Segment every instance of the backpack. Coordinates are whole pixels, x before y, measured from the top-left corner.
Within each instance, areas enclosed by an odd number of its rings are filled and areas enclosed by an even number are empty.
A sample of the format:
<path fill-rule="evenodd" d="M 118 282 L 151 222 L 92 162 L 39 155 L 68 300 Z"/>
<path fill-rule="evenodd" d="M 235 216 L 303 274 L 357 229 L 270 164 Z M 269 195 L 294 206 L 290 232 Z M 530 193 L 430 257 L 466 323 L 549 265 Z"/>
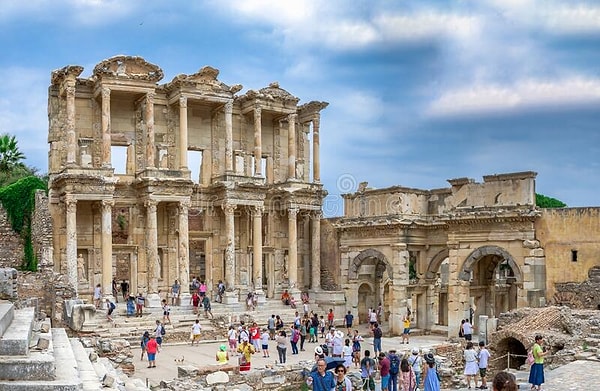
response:
<path fill-rule="evenodd" d="M 292 334 L 291 341 L 295 343 L 299 340 L 299 333 L 295 328 L 292 332 Z"/>
<path fill-rule="evenodd" d="M 164 326 L 161 325 L 161 330 L 160 332 L 163 337 L 166 333 L 166 330 Z"/>
<path fill-rule="evenodd" d="M 397 354 L 392 354 L 389 356 L 390 364 L 390 373 L 393 374 L 398 374 L 399 372 L 400 363 L 400 359 Z"/>
<path fill-rule="evenodd" d="M 527 358 L 526 360 L 528 365 L 533 365 L 535 363 L 535 359 L 531 350 L 529 350 L 527 354 Z"/>
<path fill-rule="evenodd" d="M 110 309 L 114 310 L 116 307 L 114 303 L 112 302 L 110 302 L 109 305 L 110 305 Z"/>
<path fill-rule="evenodd" d="M 382 338 L 382 330 L 378 327 L 376 328 L 375 328 L 373 332 L 374 334 L 374 338 Z"/>

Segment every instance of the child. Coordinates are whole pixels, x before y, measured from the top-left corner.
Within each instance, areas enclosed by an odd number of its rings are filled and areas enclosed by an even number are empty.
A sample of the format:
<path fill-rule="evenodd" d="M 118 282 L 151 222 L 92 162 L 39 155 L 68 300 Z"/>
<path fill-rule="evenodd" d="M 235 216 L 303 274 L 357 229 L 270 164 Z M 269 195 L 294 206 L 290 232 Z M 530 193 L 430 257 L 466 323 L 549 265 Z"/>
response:
<path fill-rule="evenodd" d="M 316 328 L 311 324 L 311 325 L 309 328 L 309 342 L 311 343 L 315 343 L 317 342 L 316 338 L 317 332 Z"/>
<path fill-rule="evenodd" d="M 481 379 L 481 389 L 487 389 L 486 375 L 488 362 L 490 357 L 490 352 L 486 349 L 484 341 L 479 341 L 479 345 L 480 349 L 478 356 L 479 360 L 479 371 Z"/>
<path fill-rule="evenodd" d="M 201 326 L 198 319 L 196 319 L 194 324 L 193 324 L 191 328 L 192 330 L 192 334 L 191 345 L 193 346 L 195 341 L 199 345 L 200 336 L 201 330 Z"/>
<path fill-rule="evenodd" d="M 325 338 L 325 320 L 323 315 L 321 315 L 319 322 L 320 331 L 321 335 L 321 338 Z"/>
<path fill-rule="evenodd" d="M 150 336 L 149 331 L 145 331 L 141 339 L 141 344 L 140 342 L 141 348 L 141 359 L 143 362 L 143 358 L 145 351 L 146 353 L 147 345 L 148 341 L 150 340 Z"/>
<path fill-rule="evenodd" d="M 115 304 L 108 299 L 106 299 L 107 309 L 107 320 L 112 323 L 114 323 L 114 321 L 111 315 L 116 307 Z"/>
<path fill-rule="evenodd" d="M 263 328 L 261 336 L 261 346 L 263 354 L 263 357 L 267 357 L 266 358 L 270 357 L 268 347 L 269 349 L 269 343 L 270 335 L 267 329 Z"/>
<path fill-rule="evenodd" d="M 167 303 L 166 299 L 164 299 L 162 300 L 163 308 L 163 324 L 167 324 L 167 320 L 169 324 L 171 324 L 170 315 L 170 309 L 168 304 Z"/>

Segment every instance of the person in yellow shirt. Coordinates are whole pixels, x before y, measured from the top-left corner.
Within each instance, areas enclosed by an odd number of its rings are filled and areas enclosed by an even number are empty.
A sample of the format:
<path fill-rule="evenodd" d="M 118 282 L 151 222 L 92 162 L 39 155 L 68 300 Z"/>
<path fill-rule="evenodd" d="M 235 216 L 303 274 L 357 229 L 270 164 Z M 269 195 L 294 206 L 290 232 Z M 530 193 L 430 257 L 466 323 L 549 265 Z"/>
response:
<path fill-rule="evenodd" d="M 249 343 L 249 337 L 243 337 L 242 342 L 238 347 L 237 351 L 242 354 L 239 360 L 240 371 L 249 371 L 251 366 L 251 360 L 252 356 L 255 352 L 253 345 Z"/>
<path fill-rule="evenodd" d="M 410 318 L 408 315 L 404 317 L 403 322 L 403 326 L 402 343 L 410 344 L 409 343 L 409 337 L 411 321 L 410 322 Z"/>
<path fill-rule="evenodd" d="M 541 384 L 545 383 L 544 372 L 544 357 L 548 352 L 542 347 L 543 339 L 543 335 L 535 335 L 535 342 L 532 348 L 532 353 L 535 361 L 531 366 L 529 378 L 529 383 L 532 384 L 532 390 L 541 390 Z"/>
<path fill-rule="evenodd" d="M 216 360 L 218 365 L 222 365 L 227 364 L 228 360 L 229 362 L 229 357 L 227 351 L 227 346 L 224 344 L 222 344 L 216 354 Z"/>

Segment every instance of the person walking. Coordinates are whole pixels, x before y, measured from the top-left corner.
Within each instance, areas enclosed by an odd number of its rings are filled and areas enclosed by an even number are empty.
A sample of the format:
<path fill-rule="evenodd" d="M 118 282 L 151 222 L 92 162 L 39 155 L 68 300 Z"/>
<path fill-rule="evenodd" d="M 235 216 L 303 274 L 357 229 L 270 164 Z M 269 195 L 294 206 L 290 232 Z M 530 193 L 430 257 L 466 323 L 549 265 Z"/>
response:
<path fill-rule="evenodd" d="M 382 352 L 381 344 L 382 338 L 382 331 L 378 323 L 376 322 L 375 322 L 372 330 L 373 336 L 374 354 L 376 355 Z"/>
<path fill-rule="evenodd" d="M 352 364 L 353 358 L 353 350 L 351 346 L 350 345 L 350 339 L 346 338 L 344 342 L 344 345 L 342 351 L 342 356 L 344 359 L 344 365 L 346 368 L 350 368 Z"/>
<path fill-rule="evenodd" d="M 270 357 L 269 350 L 269 346 L 270 334 L 266 328 L 263 328 L 263 331 L 261 335 L 261 346 L 264 359 Z"/>
<path fill-rule="evenodd" d="M 338 364 L 334 370 L 335 374 L 335 391 L 352 391 L 353 387 L 350 379 L 346 377 L 347 367 L 342 364 Z"/>
<path fill-rule="evenodd" d="M 272 340 L 276 339 L 275 338 L 275 315 L 273 314 L 272 313 L 271 318 L 268 319 L 267 324 L 267 328 L 269 332 L 270 338 Z"/>
<path fill-rule="evenodd" d="M 111 301 L 107 298 L 105 300 L 107 307 L 107 320 L 112 323 L 114 323 L 114 321 L 112 317 L 112 314 L 116 307 L 116 305 Z"/>
<path fill-rule="evenodd" d="M 150 335 L 150 338 L 148 342 L 146 347 L 148 358 L 148 368 L 155 368 L 156 366 L 156 354 L 158 350 L 158 344 L 156 340 L 154 335 Z"/>
<path fill-rule="evenodd" d="M 376 364 L 374 360 L 370 356 L 370 351 L 366 349 L 364 353 L 364 357 L 360 363 L 361 373 L 361 377 L 363 386 L 363 390 L 367 390 L 374 391 L 375 389 L 374 376 L 376 368 Z"/>
<path fill-rule="evenodd" d="M 160 320 L 156 320 L 156 327 L 154 331 L 155 339 L 156 342 L 158 346 L 158 351 L 159 353 L 161 346 L 162 348 L 163 336 L 164 336 L 166 332 L 165 333 L 164 327 Z"/>
<path fill-rule="evenodd" d="M 191 327 L 191 346 L 193 346 L 195 341 L 196 341 L 198 346 L 199 344 L 201 332 L 201 326 L 198 319 L 196 319 L 194 324 Z"/>
<path fill-rule="evenodd" d="M 171 288 L 171 305 L 175 306 L 176 305 L 178 304 L 178 301 L 180 294 L 181 287 L 179 282 L 176 278 Z"/>
<path fill-rule="evenodd" d="M 198 309 L 201 299 L 197 292 L 198 291 L 194 291 L 191 296 L 190 299 L 190 303 L 192 306 L 193 310 L 193 314 L 198 315 Z"/>
<path fill-rule="evenodd" d="M 210 299 L 206 294 L 202 299 L 202 303 L 204 311 L 205 317 L 208 318 L 209 313 L 212 320 L 214 317 L 212 313 L 212 309 Z"/>
<path fill-rule="evenodd" d="M 401 358 L 396 354 L 396 350 L 392 348 L 388 352 L 387 356 L 390 362 L 390 372 L 389 391 L 398 391 L 398 378 L 400 370 Z M 409 366 L 407 360 L 407 366 Z"/>
<path fill-rule="evenodd" d="M 113 277 L 111 285 L 112 289 L 112 294 L 114 298 L 116 303 L 118 303 L 118 293 L 119 285 L 117 282 L 115 277 Z"/>
<path fill-rule="evenodd" d="M 145 299 L 141 292 L 139 292 L 137 297 L 136 298 L 136 316 L 138 317 L 142 317 L 143 315 L 143 308 L 145 304 Z"/>
<path fill-rule="evenodd" d="M 353 362 L 354 362 L 356 368 L 360 367 L 361 357 L 361 343 L 363 340 L 363 338 L 359 333 L 358 329 L 354 329 L 354 334 L 352 338 Z"/>
<path fill-rule="evenodd" d="M 140 345 L 141 347 L 141 356 L 140 360 L 144 361 L 143 360 L 144 353 L 146 353 L 147 349 L 147 344 L 150 339 L 150 335 L 149 331 L 145 331 L 142 336 L 141 339 Z"/>
<path fill-rule="evenodd" d="M 170 318 L 170 308 L 168 304 L 166 299 L 163 299 L 162 301 L 163 315 L 163 324 L 166 324 L 167 322 L 170 324 L 172 324 Z"/>
<path fill-rule="evenodd" d="M 479 374 L 481 378 L 481 384 L 480 389 L 488 389 L 486 379 L 487 368 L 490 356 L 490 354 L 485 345 L 485 341 L 479 341 L 480 350 L 478 354 L 479 366 Z"/>
<path fill-rule="evenodd" d="M 95 288 L 94 289 L 94 297 L 93 295 L 94 303 L 96 309 L 100 309 L 101 305 L 102 293 L 101 284 L 97 284 Z"/>
<path fill-rule="evenodd" d="M 440 391 L 440 382 L 437 371 L 436 363 L 434 355 L 431 353 L 427 353 L 424 358 L 426 365 L 426 371 L 424 381 L 424 391 Z"/>
<path fill-rule="evenodd" d="M 532 389 L 537 391 L 541 390 L 541 385 L 545 382 L 544 371 L 544 356 L 546 356 L 548 352 L 541 346 L 543 342 L 543 335 L 536 335 L 534 344 L 531 351 L 534 359 L 534 363 L 531 366 L 528 382 L 532 385 Z"/>
<path fill-rule="evenodd" d="M 305 351 L 304 346 L 306 340 L 307 332 L 307 322 L 308 318 L 306 316 L 305 319 L 301 321 L 300 328 L 299 327 L 300 341 L 300 351 Z"/>
<path fill-rule="evenodd" d="M 237 332 L 232 324 L 231 326 L 230 324 L 228 331 L 228 338 L 229 348 L 232 355 L 237 355 L 237 341 L 238 343 L 237 336 Z"/>
<path fill-rule="evenodd" d="M 288 340 L 286 333 L 286 332 L 282 330 L 276 338 L 277 349 L 279 358 L 279 363 L 283 365 L 286 361 L 286 355 Z"/>
<path fill-rule="evenodd" d="M 295 324 L 291 327 L 290 342 L 292 351 L 292 355 L 294 355 L 298 354 L 298 342 L 300 338 L 300 334 L 298 328 L 299 327 Z"/>
<path fill-rule="evenodd" d="M 472 325 L 467 318 L 465 321 L 463 325 L 462 326 L 465 340 L 468 341 L 472 341 L 473 326 Z"/>
<path fill-rule="evenodd" d="M 124 302 L 125 301 L 129 298 L 129 284 L 127 280 L 125 279 L 123 279 L 120 285 L 121 285 L 121 291 Z"/>
<path fill-rule="evenodd" d="M 313 391 L 330 391 L 335 389 L 336 383 L 333 374 L 329 371 L 327 371 L 327 364 L 325 359 L 321 358 L 317 360 L 317 370 L 310 373 L 306 380 L 306 383 L 310 388 L 311 386 Z"/>
<path fill-rule="evenodd" d="M 345 316 L 344 319 L 345 326 L 347 330 L 347 335 L 350 336 L 351 334 L 351 329 L 353 324 L 353 320 L 354 316 L 352 314 L 350 310 L 349 310 Z"/>
<path fill-rule="evenodd" d="M 467 385 L 470 390 L 471 386 L 471 378 L 474 382 L 475 388 L 478 388 L 477 381 L 478 364 L 477 359 L 477 354 L 473 348 L 473 344 L 470 340 L 467 344 L 463 354 L 465 362 L 464 374 L 466 378 Z"/>

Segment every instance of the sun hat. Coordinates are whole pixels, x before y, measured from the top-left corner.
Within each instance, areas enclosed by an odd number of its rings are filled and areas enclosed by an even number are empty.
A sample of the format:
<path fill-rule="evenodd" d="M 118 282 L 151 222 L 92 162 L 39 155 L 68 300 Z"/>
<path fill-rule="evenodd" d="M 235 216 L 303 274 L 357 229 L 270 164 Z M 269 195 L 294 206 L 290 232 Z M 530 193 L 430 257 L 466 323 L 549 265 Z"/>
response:
<path fill-rule="evenodd" d="M 220 350 L 222 351 L 226 351 L 227 349 L 226 345 L 225 344 L 221 344 L 220 346 Z"/>
<path fill-rule="evenodd" d="M 435 358 L 433 354 L 431 353 L 429 353 L 424 356 L 425 361 L 429 364 L 434 363 L 435 363 Z"/>
<path fill-rule="evenodd" d="M 416 355 L 417 354 L 419 353 L 419 348 L 416 347 L 412 349 L 412 354 Z"/>
<path fill-rule="evenodd" d="M 314 349 L 315 354 L 319 355 L 323 355 L 323 351 L 322 347 L 318 346 Z"/>
<path fill-rule="evenodd" d="M 336 330 L 334 334 L 334 336 L 341 339 L 344 338 L 344 333 L 340 330 Z"/>

